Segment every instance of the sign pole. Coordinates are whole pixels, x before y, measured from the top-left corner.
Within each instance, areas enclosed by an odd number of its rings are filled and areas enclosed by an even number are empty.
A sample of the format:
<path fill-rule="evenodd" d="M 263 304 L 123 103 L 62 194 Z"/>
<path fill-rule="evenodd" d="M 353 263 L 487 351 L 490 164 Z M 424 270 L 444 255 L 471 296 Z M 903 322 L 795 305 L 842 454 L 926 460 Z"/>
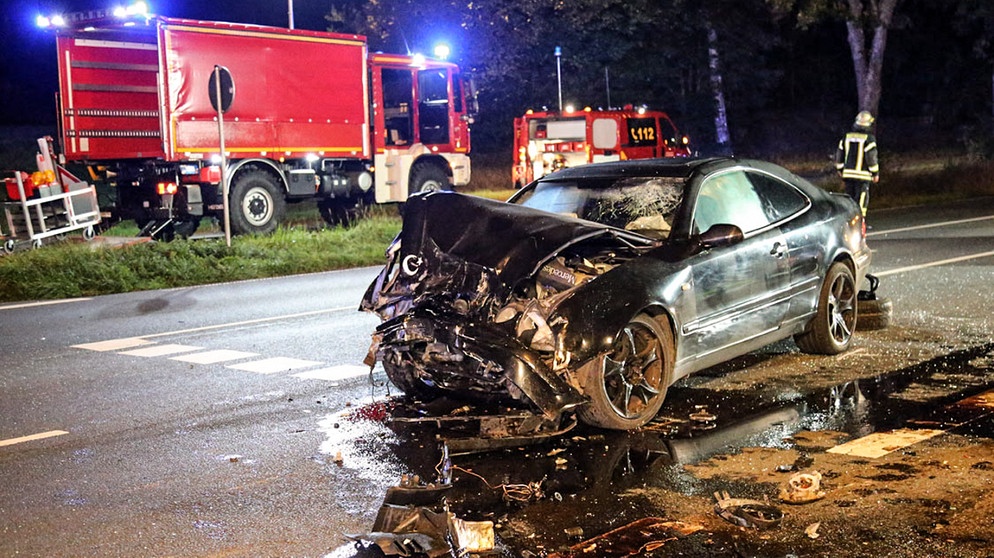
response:
<path fill-rule="evenodd" d="M 219 137 L 220 159 L 220 177 L 222 188 L 225 239 L 227 247 L 231 247 L 230 214 L 229 199 L 229 189 L 227 177 L 227 172 L 225 140 L 223 121 L 223 103 L 219 101 L 222 99 L 221 66 L 215 65 L 214 70 L 215 92 L 217 101 L 217 114 Z"/>

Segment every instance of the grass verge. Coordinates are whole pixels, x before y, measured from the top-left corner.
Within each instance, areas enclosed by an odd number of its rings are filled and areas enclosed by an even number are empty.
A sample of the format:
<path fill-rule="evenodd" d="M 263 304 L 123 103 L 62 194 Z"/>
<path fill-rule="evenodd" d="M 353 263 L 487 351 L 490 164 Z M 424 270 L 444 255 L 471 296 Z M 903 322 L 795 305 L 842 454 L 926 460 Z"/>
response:
<path fill-rule="evenodd" d="M 384 261 L 384 250 L 400 229 L 399 217 L 382 215 L 368 218 L 349 229 L 308 230 L 302 227 L 280 228 L 270 236 L 241 236 L 233 238 L 231 248 L 227 247 L 223 239 L 178 240 L 171 242 L 146 242 L 112 249 L 74 242 L 66 242 L 0 257 L 0 302 L 81 297 L 153 289 L 177 287 L 323 271 L 379 264 Z"/>

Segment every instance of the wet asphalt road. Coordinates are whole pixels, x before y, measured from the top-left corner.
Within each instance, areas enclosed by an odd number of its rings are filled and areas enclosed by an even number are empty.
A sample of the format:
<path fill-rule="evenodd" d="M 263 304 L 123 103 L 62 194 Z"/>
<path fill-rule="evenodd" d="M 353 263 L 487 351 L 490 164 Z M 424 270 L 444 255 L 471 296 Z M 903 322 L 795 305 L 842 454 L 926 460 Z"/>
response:
<path fill-rule="evenodd" d="M 0 556 L 355 556 L 342 534 L 368 532 L 386 490 L 410 471 L 430 478 L 441 453 L 432 428 L 383 424 L 389 387 L 378 370 L 371 376 L 360 366 L 376 319 L 354 310 L 375 268 L 268 280 L 122 295 L 44 305 L 6 305 L 0 313 Z M 498 521 L 505 556 L 547 551 L 572 542 L 562 529 L 580 527 L 588 537 L 606 531 L 620 518 L 658 512 L 635 505 L 616 511 L 617 494 L 634 486 L 667 487 L 676 493 L 708 492 L 682 467 L 747 446 L 767 447 L 800 430 L 830 428 L 856 435 L 922 418 L 934 420 L 942 404 L 882 404 L 859 410 L 851 382 L 793 383 L 790 396 L 774 381 L 759 381 L 730 395 L 710 385 L 772 370 L 772 378 L 789 376 L 813 362 L 791 358 L 788 346 L 716 369 L 675 387 L 663 415 L 685 418 L 702 402 L 722 411 L 705 433 L 688 421 L 661 422 L 657 430 L 632 436 L 577 430 L 564 443 L 482 457 L 456 458 L 461 481 L 449 497 L 460 516 Z M 851 368 L 854 377 L 870 367 L 903 372 L 859 390 L 862 395 L 907 388 L 915 379 L 914 365 L 961 368 L 990 352 L 994 304 L 988 290 L 994 259 L 994 199 L 951 207 L 871 212 L 874 273 L 881 277 L 881 293 L 894 299 L 896 331 L 930 331 L 929 340 L 902 340 L 907 347 L 930 346 L 938 356 L 908 350 L 894 357 L 870 342 Z M 544 478 L 542 497 L 527 505 L 486 486 L 526 484 Z M 825 401 L 836 401 L 847 411 L 828 415 Z M 982 438 L 990 434 L 979 420 L 969 433 Z M 536 514 L 543 516 L 548 528 L 535 530 Z M 979 393 L 991 386 L 978 382 L 968 392 Z M 699 555 L 725 555 L 711 547 Z"/>

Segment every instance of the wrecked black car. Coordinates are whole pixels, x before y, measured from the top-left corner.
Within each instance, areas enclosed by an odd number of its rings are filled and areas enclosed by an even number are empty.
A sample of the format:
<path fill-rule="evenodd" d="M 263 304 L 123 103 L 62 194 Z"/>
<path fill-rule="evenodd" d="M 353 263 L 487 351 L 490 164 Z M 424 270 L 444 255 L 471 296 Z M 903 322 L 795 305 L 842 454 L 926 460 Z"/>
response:
<path fill-rule="evenodd" d="M 609 429 L 631 429 L 645 424 L 658 413 L 670 384 L 687 375 L 791 336 L 802 351 L 834 355 L 849 348 L 856 322 L 857 294 L 870 262 L 863 218 L 856 204 L 844 195 L 825 192 L 778 166 L 758 161 L 715 158 L 685 160 L 663 159 L 594 164 L 557 171 L 521 189 L 506 203 L 447 191 L 411 197 L 405 206 L 402 230 L 388 252 L 388 263 L 367 291 L 359 309 L 377 313 L 384 321 L 374 333 L 369 359 L 381 362 L 390 380 L 410 396 L 440 395 L 523 404 L 550 421 L 572 411 L 585 423 Z"/>

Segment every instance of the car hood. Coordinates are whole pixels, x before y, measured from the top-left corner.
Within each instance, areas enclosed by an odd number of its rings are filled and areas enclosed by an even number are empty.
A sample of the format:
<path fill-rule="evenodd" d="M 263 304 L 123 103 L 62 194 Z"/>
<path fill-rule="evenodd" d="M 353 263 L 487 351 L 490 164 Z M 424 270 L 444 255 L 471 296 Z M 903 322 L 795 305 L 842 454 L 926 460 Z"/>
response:
<path fill-rule="evenodd" d="M 569 246 L 595 238 L 612 238 L 622 247 L 650 247 L 656 244 L 652 239 L 606 225 L 526 207 L 479 197 L 446 192 L 410 197 L 404 210 L 403 228 L 400 234 L 401 258 L 422 255 L 433 250 L 430 245 L 445 254 L 492 270 L 502 283 L 509 285 L 536 272 L 545 261 Z"/>

